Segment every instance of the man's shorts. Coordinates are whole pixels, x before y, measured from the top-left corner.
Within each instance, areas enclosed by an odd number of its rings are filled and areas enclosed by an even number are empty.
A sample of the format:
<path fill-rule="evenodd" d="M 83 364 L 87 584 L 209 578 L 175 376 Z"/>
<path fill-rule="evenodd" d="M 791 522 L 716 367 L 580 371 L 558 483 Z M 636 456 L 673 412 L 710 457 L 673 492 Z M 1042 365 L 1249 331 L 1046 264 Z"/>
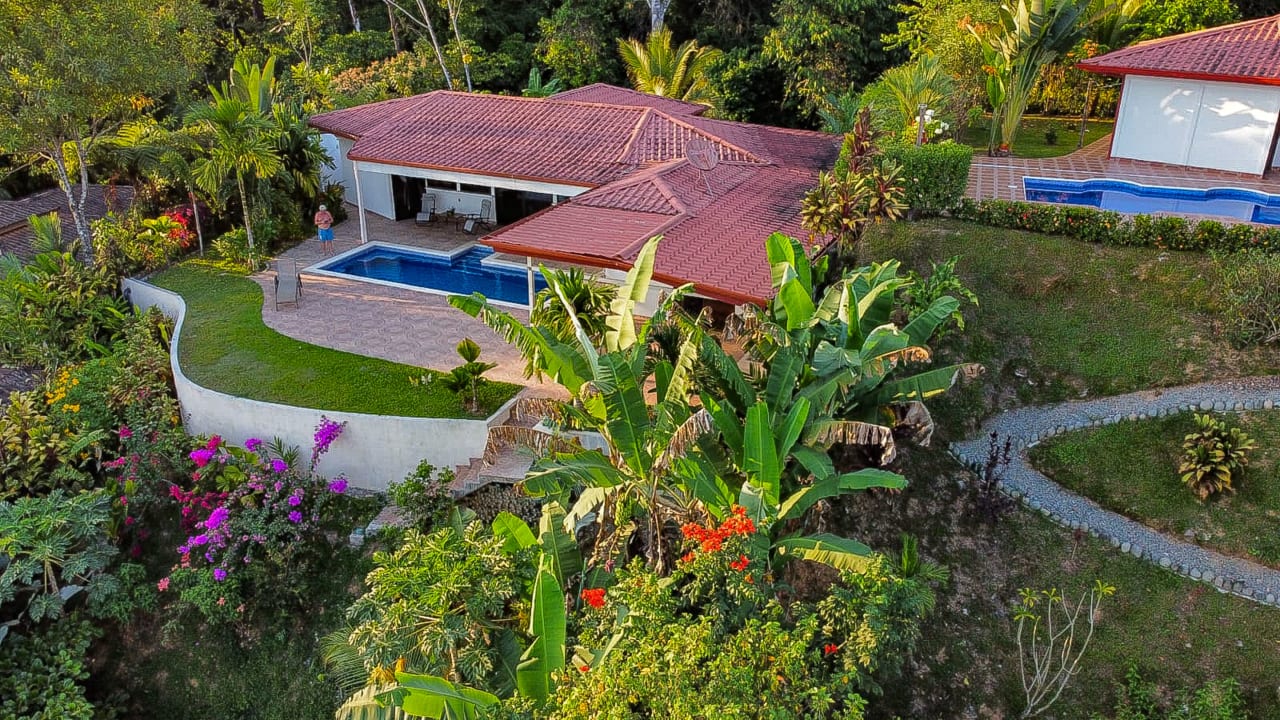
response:
<path fill-rule="evenodd" d="M 334 238 L 334 234 L 332 228 L 323 228 L 318 230 L 318 234 L 320 242 L 331 242 Z"/>

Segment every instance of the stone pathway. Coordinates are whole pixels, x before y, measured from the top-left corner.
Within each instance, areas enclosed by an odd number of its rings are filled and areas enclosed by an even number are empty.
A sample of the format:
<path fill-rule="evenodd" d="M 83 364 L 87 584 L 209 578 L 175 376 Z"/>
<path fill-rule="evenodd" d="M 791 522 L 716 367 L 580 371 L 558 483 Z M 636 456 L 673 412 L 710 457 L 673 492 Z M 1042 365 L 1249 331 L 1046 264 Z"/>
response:
<path fill-rule="evenodd" d="M 1030 466 L 1026 449 L 1056 435 L 1086 428 L 1189 411 L 1240 411 L 1280 409 L 1280 376 L 1265 376 L 1207 383 L 1047 406 L 1020 408 L 1002 413 L 985 422 L 978 438 L 952 444 L 950 451 L 969 467 L 979 471 L 987 460 L 991 433 L 1010 439 L 1016 452 L 1002 474 L 1001 489 L 1063 526 L 1107 539 L 1120 550 L 1196 580 L 1212 584 L 1220 590 L 1271 605 L 1280 605 L 1280 571 L 1184 542 L 1105 509 L 1093 501 L 1066 490 Z"/>

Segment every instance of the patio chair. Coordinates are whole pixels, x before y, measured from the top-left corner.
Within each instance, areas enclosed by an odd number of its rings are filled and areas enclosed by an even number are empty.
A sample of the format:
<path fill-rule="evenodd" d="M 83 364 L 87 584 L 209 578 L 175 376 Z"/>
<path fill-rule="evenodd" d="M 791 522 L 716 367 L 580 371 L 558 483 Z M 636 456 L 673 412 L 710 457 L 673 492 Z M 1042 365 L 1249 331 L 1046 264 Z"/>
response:
<path fill-rule="evenodd" d="M 276 274 L 274 279 L 275 299 L 275 309 L 278 310 L 281 303 L 287 304 L 291 303 L 300 308 L 300 301 L 302 294 L 302 285 L 296 260 L 286 259 L 278 259 L 276 265 Z"/>
<path fill-rule="evenodd" d="M 463 231 L 469 234 L 474 234 L 477 227 L 482 227 L 486 230 L 492 230 L 494 226 L 490 219 L 492 215 L 492 200 L 488 199 L 484 199 L 481 203 L 480 213 L 467 215 L 463 225 Z"/>

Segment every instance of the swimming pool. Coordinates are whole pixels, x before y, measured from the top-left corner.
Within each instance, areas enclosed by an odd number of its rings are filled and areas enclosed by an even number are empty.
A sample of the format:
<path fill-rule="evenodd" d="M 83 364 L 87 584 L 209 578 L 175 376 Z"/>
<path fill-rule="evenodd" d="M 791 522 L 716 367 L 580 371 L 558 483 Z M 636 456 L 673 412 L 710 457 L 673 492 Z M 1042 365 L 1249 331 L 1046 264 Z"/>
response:
<path fill-rule="evenodd" d="M 377 243 L 372 243 L 335 257 L 314 267 L 314 271 L 360 278 L 381 283 L 452 294 L 467 295 L 478 291 L 491 300 L 528 306 L 529 301 L 526 269 L 481 262 L 494 253 L 491 248 L 478 245 L 452 255 L 433 253 Z M 535 272 L 535 292 L 547 286 L 540 272 Z"/>
<path fill-rule="evenodd" d="M 1247 189 L 1229 188 L 1196 189 L 1172 187 L 1148 186 L 1126 181 L 1105 179 L 1067 180 L 1033 177 L 1025 177 L 1023 181 L 1026 200 L 1091 206 L 1124 213 L 1142 213 L 1163 212 L 1227 217 L 1243 221 L 1280 226 L 1280 196 Z"/>

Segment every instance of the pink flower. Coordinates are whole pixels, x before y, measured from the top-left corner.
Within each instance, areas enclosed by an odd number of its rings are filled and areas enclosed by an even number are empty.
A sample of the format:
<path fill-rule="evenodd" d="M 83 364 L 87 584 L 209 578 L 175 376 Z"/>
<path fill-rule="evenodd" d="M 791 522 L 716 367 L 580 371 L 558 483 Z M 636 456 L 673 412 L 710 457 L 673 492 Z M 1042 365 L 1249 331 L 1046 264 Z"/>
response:
<path fill-rule="evenodd" d="M 276 473 L 284 473 L 289 469 L 288 464 L 281 459 L 272 459 L 271 466 L 271 470 Z"/>
<path fill-rule="evenodd" d="M 118 434 L 121 439 L 130 439 L 133 435 L 133 431 L 127 426 L 123 425 L 118 429 Z"/>
<path fill-rule="evenodd" d="M 122 495 L 119 499 L 121 505 L 123 506 L 127 506 L 128 504 L 128 500 L 127 496 Z"/>
<path fill-rule="evenodd" d="M 214 454 L 214 451 L 207 448 L 202 448 L 191 452 L 189 455 L 190 459 L 195 463 L 197 467 L 202 468 L 208 465 Z"/>
<path fill-rule="evenodd" d="M 131 516 L 126 516 L 125 520 L 124 522 L 126 526 L 130 526 L 134 524 L 136 520 Z"/>
<path fill-rule="evenodd" d="M 218 435 L 214 435 L 210 437 L 210 438 L 205 447 L 209 450 L 212 451 L 216 450 L 220 445 L 222 441 L 221 437 Z"/>
<path fill-rule="evenodd" d="M 166 577 L 157 582 L 157 589 L 161 592 L 167 591 L 170 583 L 170 577 Z"/>
<path fill-rule="evenodd" d="M 263 441 L 257 438 L 248 438 L 244 444 L 244 448 L 250 452 L 256 453 L 263 443 Z"/>

